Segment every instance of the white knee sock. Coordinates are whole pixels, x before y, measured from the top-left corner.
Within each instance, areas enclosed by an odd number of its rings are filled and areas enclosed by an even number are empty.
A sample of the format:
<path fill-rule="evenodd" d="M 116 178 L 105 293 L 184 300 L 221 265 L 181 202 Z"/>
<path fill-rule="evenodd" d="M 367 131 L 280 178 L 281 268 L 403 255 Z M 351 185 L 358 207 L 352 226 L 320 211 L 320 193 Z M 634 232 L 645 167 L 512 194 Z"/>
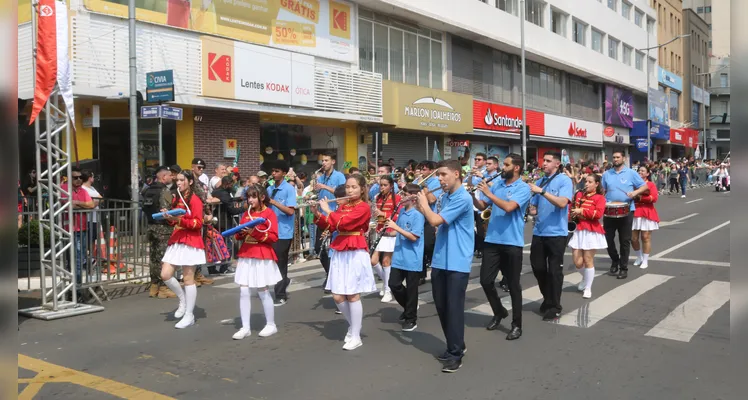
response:
<path fill-rule="evenodd" d="M 641 250 L 636 250 L 636 254 L 637 254 L 639 260 L 643 260 L 642 254 L 642 250 L 640 249 Z"/>
<path fill-rule="evenodd" d="M 585 272 L 585 268 L 583 267 L 581 268 L 577 268 L 577 271 L 581 274 L 579 275 L 583 275 L 582 276 L 583 281 L 586 277 Z"/>
<path fill-rule="evenodd" d="M 271 295 L 267 289 L 265 290 L 258 290 L 258 294 L 262 302 L 263 307 L 266 319 L 267 325 L 275 325 L 274 316 L 274 309 L 273 300 Z"/>
<path fill-rule="evenodd" d="M 592 268 L 584 268 L 584 277 L 586 285 L 586 289 L 591 289 L 592 283 L 594 279 L 595 274 L 595 270 L 594 267 Z"/>
<path fill-rule="evenodd" d="M 384 275 L 383 268 L 380 263 L 375 264 L 373 267 L 376 273 L 380 279 L 384 280 Z M 385 285 L 386 287 L 386 282 Z"/>
<path fill-rule="evenodd" d="M 642 261 L 643 263 L 647 263 L 648 261 L 649 254 L 645 254 L 647 253 L 643 254 L 642 255 Z"/>
<path fill-rule="evenodd" d="M 184 289 L 186 301 L 186 309 L 185 316 L 193 315 L 194 308 L 196 303 L 196 299 L 197 293 L 196 287 L 193 283 L 193 285 L 185 285 Z"/>
<path fill-rule="evenodd" d="M 351 312 L 348 301 L 344 301 L 340 303 L 336 303 L 336 305 L 343 315 L 348 323 L 351 324 L 351 318 L 350 314 Z"/>
<path fill-rule="evenodd" d="M 240 315 L 243 329 L 250 330 L 250 314 L 251 310 L 250 289 L 247 287 L 240 287 L 240 299 L 239 303 L 240 307 Z"/>
<path fill-rule="evenodd" d="M 383 279 L 384 283 L 384 289 L 385 293 L 387 293 L 391 291 L 389 287 L 389 279 L 391 271 L 391 267 L 383 267 L 383 271 L 384 277 Z"/>
<path fill-rule="evenodd" d="M 360 339 L 360 334 L 362 326 L 363 311 L 362 304 L 361 300 L 353 302 L 348 302 L 350 310 L 351 334 L 353 339 Z"/>
<path fill-rule="evenodd" d="M 170 290 L 172 290 L 177 296 L 181 305 L 186 305 L 185 298 L 185 293 L 177 280 L 173 277 L 164 282 Z"/>

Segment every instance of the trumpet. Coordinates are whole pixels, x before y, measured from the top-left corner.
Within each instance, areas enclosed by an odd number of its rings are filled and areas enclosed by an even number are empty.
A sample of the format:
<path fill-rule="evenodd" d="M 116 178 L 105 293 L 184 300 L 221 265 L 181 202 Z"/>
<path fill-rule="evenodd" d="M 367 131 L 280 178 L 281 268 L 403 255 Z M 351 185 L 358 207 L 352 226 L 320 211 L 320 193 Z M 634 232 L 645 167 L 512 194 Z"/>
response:
<path fill-rule="evenodd" d="M 437 170 L 435 168 L 433 171 L 426 176 L 422 178 L 422 179 L 418 184 L 419 188 L 423 188 L 425 184 L 425 182 L 435 174 Z"/>
<path fill-rule="evenodd" d="M 416 178 L 416 174 L 412 171 L 410 171 L 405 174 L 405 178 L 404 179 L 406 183 L 412 183 Z"/>
<path fill-rule="evenodd" d="M 347 196 L 339 198 L 332 198 L 328 199 L 316 200 L 317 197 L 315 195 L 315 199 L 306 201 L 301 203 L 296 206 L 299 207 L 306 207 L 319 204 L 320 203 L 325 203 L 337 201 L 342 200 L 346 200 L 351 198 L 354 196 Z"/>

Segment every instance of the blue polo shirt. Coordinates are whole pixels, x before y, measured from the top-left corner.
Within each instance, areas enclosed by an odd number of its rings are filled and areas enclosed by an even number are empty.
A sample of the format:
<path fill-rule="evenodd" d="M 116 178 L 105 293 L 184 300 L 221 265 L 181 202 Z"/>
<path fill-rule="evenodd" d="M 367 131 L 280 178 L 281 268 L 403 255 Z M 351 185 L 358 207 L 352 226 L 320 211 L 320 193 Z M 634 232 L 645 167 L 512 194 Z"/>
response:
<path fill-rule="evenodd" d="M 502 179 L 491 187 L 491 193 L 495 196 L 506 201 L 513 201 L 518 203 L 519 207 L 510 213 L 506 213 L 503 209 L 491 202 L 492 206 L 491 215 L 486 234 L 485 241 L 489 243 L 524 247 L 524 238 L 523 236 L 525 224 L 524 219 L 525 212 L 530 200 L 531 192 L 530 187 L 522 179 L 518 179 L 511 184 L 507 185 L 505 180 Z"/>
<path fill-rule="evenodd" d="M 392 267 L 405 271 L 422 272 L 422 264 L 424 248 L 424 243 L 423 234 L 425 222 L 425 218 L 415 207 L 411 207 L 409 210 L 401 209 L 397 221 L 397 225 L 406 231 L 418 237 L 414 242 L 406 238 L 401 234 L 397 232 L 395 250 L 392 257 Z"/>
<path fill-rule="evenodd" d="M 371 186 L 371 187 L 369 191 L 369 200 L 373 200 L 378 193 L 379 195 L 380 189 L 380 183 L 376 183 Z M 394 192 L 396 195 L 399 191 L 399 188 L 396 182 L 394 182 Z"/>
<path fill-rule="evenodd" d="M 485 202 L 489 202 L 488 197 L 487 199 L 486 195 L 481 192 L 476 190 L 476 196 L 477 199 Z M 491 178 L 495 176 L 500 172 L 496 171 L 492 172 L 494 173 L 487 173 L 485 174 L 486 178 L 487 179 Z M 491 187 L 497 183 L 496 180 L 493 181 L 488 184 L 492 186 Z M 496 178 L 499 179 L 501 178 Z"/>
<path fill-rule="evenodd" d="M 644 185 L 645 183 L 638 173 L 632 169 L 624 166 L 619 173 L 615 168 L 611 168 L 603 174 L 601 183 L 605 193 L 606 202 L 630 202 L 630 210 L 634 212 L 635 208 L 634 202 L 626 194 Z"/>
<path fill-rule="evenodd" d="M 333 188 L 333 189 L 341 185 L 345 184 L 346 180 L 344 174 L 338 171 L 334 170 L 329 176 L 323 175 L 317 178 L 317 182 L 329 186 Z M 331 199 L 335 198 L 334 193 L 324 189 L 320 190 L 318 196 L 319 200 L 326 199 Z M 337 202 L 327 202 L 331 210 L 335 211 L 337 207 Z"/>
<path fill-rule="evenodd" d="M 445 222 L 438 226 L 432 260 L 432 268 L 465 273 L 470 273 L 474 249 L 474 219 L 472 211 L 473 202 L 471 196 L 462 185 L 455 192 L 446 194 L 442 197 L 441 216 Z"/>
<path fill-rule="evenodd" d="M 426 181 L 425 185 L 429 190 L 431 194 L 432 194 L 437 198 L 437 202 L 434 202 L 431 206 L 432 211 L 437 212 L 437 204 L 439 196 L 441 195 L 443 191 L 439 182 L 438 178 L 431 177 Z"/>
<path fill-rule="evenodd" d="M 535 223 L 533 231 L 533 236 L 548 237 L 556 237 L 560 236 L 567 237 L 568 233 L 568 206 L 561 208 L 557 207 L 540 194 L 531 197 L 530 204 L 537 207 L 537 214 L 535 218 Z M 572 181 L 567 175 L 560 173 L 542 188 L 549 194 L 559 197 L 567 198 L 571 203 L 574 190 Z M 536 182 L 539 187 L 551 178 L 545 177 Z"/>
<path fill-rule="evenodd" d="M 283 205 L 289 207 L 296 207 L 297 203 L 297 197 L 295 187 L 286 181 L 284 179 L 279 186 L 272 185 L 268 187 L 268 196 Z M 278 235 L 279 239 L 292 239 L 294 234 L 294 220 L 295 214 L 288 215 L 275 206 L 270 206 L 278 219 Z"/>

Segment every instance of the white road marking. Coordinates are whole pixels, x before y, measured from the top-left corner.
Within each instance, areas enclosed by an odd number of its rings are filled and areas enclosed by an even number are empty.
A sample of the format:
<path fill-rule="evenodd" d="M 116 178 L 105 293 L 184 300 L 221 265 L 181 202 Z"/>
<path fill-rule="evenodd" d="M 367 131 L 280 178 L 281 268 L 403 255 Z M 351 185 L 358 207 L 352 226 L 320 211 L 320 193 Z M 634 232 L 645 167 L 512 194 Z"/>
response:
<path fill-rule="evenodd" d="M 646 274 L 613 289 L 579 308 L 561 316 L 557 323 L 561 325 L 585 328 L 591 327 L 600 321 L 631 302 L 643 294 L 669 280 L 674 277 L 654 274 Z"/>
<path fill-rule="evenodd" d="M 701 198 L 697 199 L 685 202 L 685 204 L 689 204 L 697 202 L 702 200 L 704 199 Z"/>
<path fill-rule="evenodd" d="M 711 316 L 717 310 L 730 300 L 730 283 L 721 281 L 713 281 L 704 287 L 695 295 L 684 302 L 677 307 L 664 319 L 644 335 L 648 336 L 685 342 L 689 342 L 692 338 Z"/>
<path fill-rule="evenodd" d="M 676 263 L 689 264 L 705 265 L 723 267 L 730 267 L 732 263 L 728 262 L 707 261 L 699 260 L 673 259 L 674 258 L 650 258 L 649 261 L 655 261 Z"/>
<path fill-rule="evenodd" d="M 684 220 L 691 218 L 695 216 L 699 215 L 699 213 L 693 213 L 686 216 L 670 221 L 661 221 L 659 224 L 660 227 L 663 227 L 673 225 L 682 224 Z"/>
<path fill-rule="evenodd" d="M 650 259 L 654 259 L 662 257 L 703 237 L 706 236 L 719 229 L 730 224 L 730 220 L 723 223 L 696 236 L 655 255 Z"/>

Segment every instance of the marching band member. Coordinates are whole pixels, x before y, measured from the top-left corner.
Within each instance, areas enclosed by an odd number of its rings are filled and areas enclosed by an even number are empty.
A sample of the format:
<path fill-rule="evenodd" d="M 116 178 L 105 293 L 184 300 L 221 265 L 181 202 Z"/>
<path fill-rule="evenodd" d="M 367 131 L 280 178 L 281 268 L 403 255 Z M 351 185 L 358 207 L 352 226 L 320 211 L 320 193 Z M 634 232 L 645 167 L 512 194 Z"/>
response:
<path fill-rule="evenodd" d="M 377 291 L 372 271 L 364 233 L 368 231 L 371 210 L 367 202 L 366 182 L 362 175 L 352 175 L 347 180 L 345 185 L 348 202 L 337 211 L 333 211 L 327 202 L 313 203 L 311 209 L 315 216 L 315 222 L 321 230 L 329 229 L 338 233 L 330 245 L 332 251 L 329 272 L 325 289 L 332 291 L 334 301 L 349 323 L 350 327 L 345 337 L 343 350 L 354 350 L 363 344 L 360 337 L 363 314 L 360 294 Z"/>
<path fill-rule="evenodd" d="M 505 158 L 500 181 L 491 187 L 482 181 L 477 187 L 489 201 L 485 201 L 472 198 L 475 205 L 481 212 L 491 205 L 492 209 L 486 236 L 486 244 L 480 272 L 480 282 L 493 311 L 494 316 L 486 328 L 491 331 L 497 329 L 502 319 L 508 317 L 508 312 L 499 299 L 495 285 L 495 281 L 499 271 L 507 278 L 512 305 L 512 327 L 506 338 L 508 340 L 517 340 L 522 334 L 522 298 L 520 282 L 524 242 L 523 234 L 525 225 L 524 220 L 525 212 L 531 196 L 530 187 L 520 178 L 524 167 L 524 161 L 520 155 L 512 153 Z"/>
<path fill-rule="evenodd" d="M 423 182 L 421 181 L 436 169 L 436 163 L 432 161 L 424 160 L 418 166 L 421 172 L 421 176 L 413 182 L 428 189 L 425 195 L 430 205 L 431 210 L 436 213 L 437 211 L 437 198 L 444 194 L 438 178 L 434 176 L 430 177 Z M 424 248 L 421 277 L 419 284 L 425 284 L 426 280 L 427 271 L 432 262 L 432 254 L 434 253 L 435 239 L 435 227 L 426 221 L 424 225 Z"/>
<path fill-rule="evenodd" d="M 203 203 L 196 192 L 196 180 L 190 171 L 184 170 L 177 175 L 177 196 L 173 199 L 172 209 L 186 209 L 186 214 L 179 216 L 172 216 L 168 214 L 166 209 L 161 210 L 165 220 L 175 227 L 169 239 L 162 261 L 161 279 L 177 296 L 179 300 L 179 308 L 174 312 L 175 317 L 181 319 L 175 326 L 179 330 L 193 325 L 195 320 L 193 312 L 196 303 L 195 266 L 206 263 L 202 234 L 203 218 Z M 174 276 L 175 268 L 181 266 L 183 270 L 184 291 Z"/>
<path fill-rule="evenodd" d="M 400 196 L 394 193 L 393 188 L 394 183 L 391 176 L 385 175 L 379 179 L 380 192 L 376 196 L 374 201 L 376 208 L 376 215 L 378 223 L 376 229 L 382 236 L 378 244 L 371 257 L 371 264 L 383 282 L 382 291 L 380 290 L 381 302 L 388 303 L 392 301 L 392 294 L 388 285 L 391 269 L 393 250 L 394 252 L 396 239 L 394 235 L 390 235 L 391 230 L 385 228 L 385 220 L 393 218 L 394 208 L 400 201 Z"/>
<path fill-rule="evenodd" d="M 633 232 L 632 241 L 632 247 L 637 254 L 637 259 L 634 263 L 634 266 L 638 266 L 642 269 L 648 268 L 648 259 L 651 249 L 651 235 L 653 231 L 659 229 L 659 219 L 657 211 L 654 204 L 658 199 L 658 192 L 655 184 L 650 179 L 650 171 L 647 166 L 643 165 L 638 170 L 639 174 L 646 184 L 649 189 L 648 193 L 643 194 L 635 198 L 635 204 L 634 219 L 632 227 Z"/>
<path fill-rule="evenodd" d="M 273 299 L 268 289 L 269 285 L 275 285 L 283 279 L 276 262 L 278 258 L 273 246 L 278 240 L 278 219 L 274 211 L 269 208 L 270 202 L 265 189 L 258 185 L 251 185 L 247 191 L 247 200 L 250 207 L 241 218 L 240 225 L 256 218 L 265 218 L 267 221 L 252 228 L 246 228 L 235 235 L 236 240 L 243 242 L 239 250 L 236 271 L 234 279 L 235 283 L 240 285 L 240 312 L 242 328 L 233 335 L 233 339 L 239 340 L 251 335 L 250 326 L 250 313 L 251 309 L 250 290 L 256 289 L 263 306 L 266 321 L 266 325 L 258 335 L 262 337 L 268 337 L 278 332 L 274 319 L 274 308 Z"/>
<path fill-rule="evenodd" d="M 602 187 L 604 191 L 606 202 L 621 202 L 630 203 L 629 211 L 625 217 L 613 217 L 603 216 L 603 222 L 607 245 L 607 250 L 612 262 L 610 269 L 612 275 L 618 274 L 617 279 L 626 279 L 628 274 L 628 265 L 632 231 L 634 204 L 631 200 L 645 191 L 648 187 L 637 172 L 625 166 L 624 161 L 624 153 L 620 151 L 613 151 L 613 167 L 604 173 L 602 177 Z M 616 248 L 615 239 L 616 231 L 619 234 L 620 255 Z"/>
<path fill-rule="evenodd" d="M 423 255 L 423 236 L 424 216 L 414 207 L 415 202 L 411 199 L 403 201 L 395 222 L 389 217 L 386 222 L 386 226 L 396 233 L 396 242 L 394 252 L 392 256 L 392 273 L 389 277 L 388 284 L 395 299 L 404 309 L 399 319 L 402 323 L 402 330 L 408 332 L 417 329 L 418 283 L 422 266 L 421 262 Z M 419 191 L 419 187 L 414 184 L 407 184 L 404 188 L 405 196 L 415 196 Z M 403 279 L 407 284 L 403 287 Z"/>
<path fill-rule="evenodd" d="M 369 192 L 369 199 L 373 200 L 380 192 L 380 186 L 379 179 L 375 179 L 370 187 Z M 392 176 L 392 167 L 388 165 L 383 165 L 378 167 L 377 173 L 380 178 L 386 176 Z M 395 181 L 394 186 L 394 192 L 396 195 L 399 191 L 398 185 Z"/>
<path fill-rule="evenodd" d="M 482 180 L 486 179 L 487 169 L 487 154 L 478 152 L 474 158 L 474 165 L 471 170 L 470 173 L 463 181 L 468 189 L 476 187 Z M 476 229 L 475 246 L 474 250 L 478 258 L 481 258 L 484 245 L 484 240 L 485 234 L 482 221 L 478 209 L 474 207 L 473 210 Z"/>
<path fill-rule="evenodd" d="M 324 200 L 333 199 L 335 188 L 346 183 L 346 177 L 340 172 L 335 170 L 336 158 L 336 152 L 328 151 L 322 154 L 322 174 L 316 178 L 314 190 L 318 192 L 318 200 Z M 321 251 L 320 247 L 322 243 L 320 236 L 324 230 L 316 229 L 314 245 L 314 252 L 319 255 L 321 263 L 326 274 L 329 275 L 330 261 L 329 257 Z M 328 205 L 330 210 L 335 210 L 338 206 L 334 203 Z M 329 294 L 329 290 L 323 289 L 326 294 Z M 326 279 L 322 288 L 326 287 Z"/>
<path fill-rule="evenodd" d="M 576 220 L 576 228 L 568 245 L 573 249 L 572 255 L 576 268 L 584 278 L 578 286 L 579 291 L 583 291 L 583 298 L 587 299 L 591 298 L 591 289 L 595 274 L 594 263 L 594 257 L 597 249 L 602 249 L 607 247 L 604 234 L 605 232 L 599 221 L 604 212 L 606 202 L 602 194 L 602 189 L 600 184 L 601 178 L 597 173 L 586 176 L 585 188 L 584 192 L 580 191 L 575 195 L 570 212 L 572 218 Z"/>
<path fill-rule="evenodd" d="M 543 166 L 545 177 L 534 183 L 529 184 L 530 188 L 533 193 L 530 204 L 530 215 L 536 215 L 530 251 L 530 260 L 534 275 L 538 282 L 538 286 L 543 296 L 543 301 L 540 308 L 544 320 L 552 320 L 559 317 L 562 309 L 561 300 L 563 281 L 563 269 L 564 253 L 568 237 L 568 205 L 571 201 L 574 192 L 572 179 L 560 170 L 561 156 L 559 152 L 546 152 L 543 158 Z"/>
<path fill-rule="evenodd" d="M 460 163 L 455 160 L 446 160 L 439 163 L 438 177 L 441 188 L 444 192 L 439 213 L 434 212 L 431 207 L 429 196 L 433 196 L 433 192 L 425 189 L 418 193 L 418 208 L 430 226 L 437 228 L 432 265 L 432 273 L 431 278 L 434 302 L 447 344 L 447 350 L 436 358 L 444 363 L 442 372 L 456 372 L 462 365 L 462 359 L 466 350 L 464 339 L 464 317 L 465 297 L 473 255 L 474 237 L 474 220 L 472 214 L 472 197 L 462 185 Z"/>
<path fill-rule="evenodd" d="M 293 185 L 285 180 L 286 175 L 289 171 L 288 163 L 282 160 L 276 160 L 271 166 L 271 173 L 275 183 L 268 188 L 269 205 L 279 221 L 276 227 L 278 238 L 272 245 L 277 257 L 277 263 L 282 279 L 274 288 L 275 300 L 275 306 L 285 305 L 288 299 L 287 288 L 290 282 L 288 275 L 288 264 L 290 247 L 294 236 L 295 214 L 297 202 L 296 189 Z"/>

